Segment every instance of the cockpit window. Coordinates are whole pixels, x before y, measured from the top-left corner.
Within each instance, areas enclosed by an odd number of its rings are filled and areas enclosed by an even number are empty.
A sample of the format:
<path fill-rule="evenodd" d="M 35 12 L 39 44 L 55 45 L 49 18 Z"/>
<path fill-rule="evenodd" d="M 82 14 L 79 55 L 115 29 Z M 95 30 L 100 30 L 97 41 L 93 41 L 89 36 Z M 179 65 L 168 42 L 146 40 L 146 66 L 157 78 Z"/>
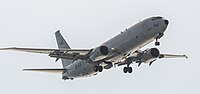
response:
<path fill-rule="evenodd" d="M 162 17 L 155 17 L 151 19 L 153 20 L 151 21 L 159 20 L 157 19 L 162 19 Z"/>

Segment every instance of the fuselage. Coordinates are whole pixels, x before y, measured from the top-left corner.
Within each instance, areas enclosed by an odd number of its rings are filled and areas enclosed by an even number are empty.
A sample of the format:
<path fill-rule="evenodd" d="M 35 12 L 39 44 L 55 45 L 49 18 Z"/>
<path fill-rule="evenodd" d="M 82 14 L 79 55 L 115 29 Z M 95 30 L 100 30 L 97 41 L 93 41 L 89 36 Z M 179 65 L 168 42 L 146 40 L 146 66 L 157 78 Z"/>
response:
<path fill-rule="evenodd" d="M 156 39 L 159 35 L 159 34 L 163 34 L 167 27 L 169 22 L 165 19 L 161 17 L 151 17 L 139 22 L 136 24 L 127 29 L 124 30 L 124 31 L 107 41 L 102 44 L 101 45 L 101 46 L 105 46 L 109 48 L 110 48 L 111 52 L 102 60 L 109 62 L 112 62 L 113 64 L 121 62 L 121 60 L 125 57 L 138 50 L 149 43 Z M 96 66 L 96 63 L 91 62 L 93 61 L 85 60 L 78 60 L 66 67 L 67 71 L 63 73 L 63 76 L 70 78 L 85 77 L 95 75 L 98 73 L 94 71 L 94 66 Z"/>

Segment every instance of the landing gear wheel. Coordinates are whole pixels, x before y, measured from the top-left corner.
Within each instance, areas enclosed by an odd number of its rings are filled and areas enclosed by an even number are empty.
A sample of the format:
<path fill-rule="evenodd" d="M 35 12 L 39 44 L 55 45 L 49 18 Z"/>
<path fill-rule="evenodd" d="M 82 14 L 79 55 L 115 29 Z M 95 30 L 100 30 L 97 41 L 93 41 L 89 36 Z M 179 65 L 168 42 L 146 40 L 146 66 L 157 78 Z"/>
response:
<path fill-rule="evenodd" d="M 128 69 L 128 67 L 124 67 L 123 70 L 124 73 L 127 73 Z"/>
<path fill-rule="evenodd" d="M 124 67 L 123 70 L 124 73 L 128 73 L 126 72 L 131 73 L 132 73 L 133 70 L 132 67 Z"/>
<path fill-rule="evenodd" d="M 101 66 L 94 66 L 94 71 L 96 72 L 100 71 L 98 72 L 101 72 L 103 71 L 103 67 Z"/>
<path fill-rule="evenodd" d="M 94 71 L 97 72 L 98 70 L 98 66 L 94 66 Z"/>
<path fill-rule="evenodd" d="M 98 71 L 101 72 L 103 71 L 103 67 L 102 66 L 98 66 Z"/>
<path fill-rule="evenodd" d="M 159 46 L 160 44 L 161 43 L 156 41 L 155 44 L 155 46 Z"/>
<path fill-rule="evenodd" d="M 131 73 L 132 73 L 133 70 L 132 67 L 128 67 L 128 72 Z"/>

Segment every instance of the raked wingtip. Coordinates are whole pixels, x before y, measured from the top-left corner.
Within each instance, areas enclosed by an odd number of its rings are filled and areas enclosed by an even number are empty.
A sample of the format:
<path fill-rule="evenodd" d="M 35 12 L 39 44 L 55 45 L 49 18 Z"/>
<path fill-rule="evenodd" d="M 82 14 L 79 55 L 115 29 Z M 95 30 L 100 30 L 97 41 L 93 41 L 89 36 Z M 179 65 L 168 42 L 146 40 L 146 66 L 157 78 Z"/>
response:
<path fill-rule="evenodd" d="M 186 55 L 182 55 L 187 59 L 188 59 L 188 56 Z"/>

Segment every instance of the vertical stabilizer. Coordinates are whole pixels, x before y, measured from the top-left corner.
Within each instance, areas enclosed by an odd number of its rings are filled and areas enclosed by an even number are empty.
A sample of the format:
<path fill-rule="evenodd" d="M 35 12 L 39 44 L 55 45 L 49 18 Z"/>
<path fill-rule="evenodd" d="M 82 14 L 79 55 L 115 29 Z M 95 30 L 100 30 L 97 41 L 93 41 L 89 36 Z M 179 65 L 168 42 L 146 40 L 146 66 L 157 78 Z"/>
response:
<path fill-rule="evenodd" d="M 72 49 L 70 47 L 63 37 L 60 32 L 60 30 L 59 30 L 55 32 L 55 35 L 58 47 L 59 48 Z M 61 59 L 63 67 L 65 67 L 72 63 L 73 61 L 74 60 L 65 59 Z"/>
<path fill-rule="evenodd" d="M 63 37 L 60 32 L 60 30 L 58 30 L 55 34 L 58 46 L 58 48 L 63 48 L 70 49 L 70 47 Z"/>

